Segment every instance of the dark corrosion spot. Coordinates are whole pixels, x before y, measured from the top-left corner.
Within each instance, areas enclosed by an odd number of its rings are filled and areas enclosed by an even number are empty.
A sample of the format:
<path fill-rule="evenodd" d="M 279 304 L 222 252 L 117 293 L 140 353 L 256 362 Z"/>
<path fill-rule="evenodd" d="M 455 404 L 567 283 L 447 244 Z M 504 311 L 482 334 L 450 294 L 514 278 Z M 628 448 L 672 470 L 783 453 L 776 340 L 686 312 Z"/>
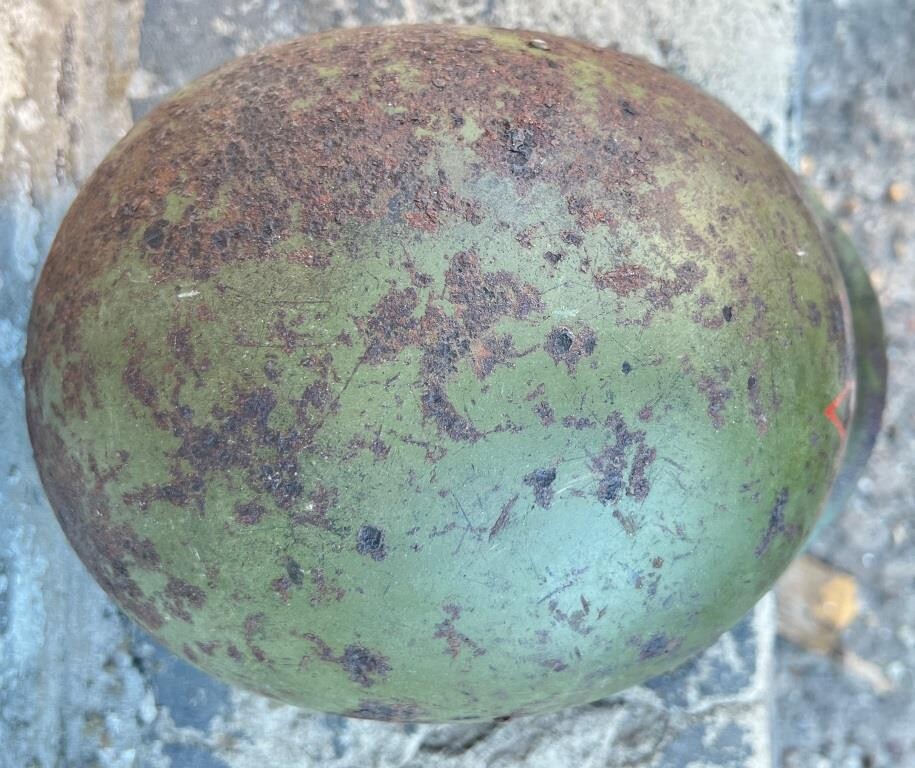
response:
<path fill-rule="evenodd" d="M 294 461 L 285 460 L 272 464 L 265 464 L 260 467 L 259 479 L 262 488 L 272 495 L 278 506 L 284 509 L 289 509 L 303 493 L 303 487 L 298 478 L 298 464 Z"/>
<path fill-rule="evenodd" d="M 816 302 L 809 300 L 807 304 L 807 313 L 810 323 L 815 327 L 819 327 L 822 321 L 822 314 Z"/>
<path fill-rule="evenodd" d="M 621 369 L 624 374 L 629 374 L 633 369 L 632 365 L 629 362 L 625 361 L 622 364 Z"/>
<path fill-rule="evenodd" d="M 192 622 L 192 618 L 189 608 L 199 609 L 206 603 L 206 595 L 203 590 L 179 578 L 169 577 L 164 593 L 166 606 L 171 613 L 186 622 Z"/>
<path fill-rule="evenodd" d="M 437 386 L 432 386 L 429 390 L 423 393 L 421 400 L 422 411 L 424 416 L 435 421 L 439 430 L 449 436 L 452 440 L 474 442 L 482 436 L 469 419 L 459 414 L 454 406 L 448 399 L 443 389 Z"/>
<path fill-rule="evenodd" d="M 566 231 L 562 233 L 561 238 L 565 243 L 579 247 L 582 245 L 584 238 L 580 234 L 570 231 Z"/>
<path fill-rule="evenodd" d="M 247 642 L 250 643 L 258 633 L 260 633 L 263 628 L 265 613 L 258 613 L 256 614 L 251 614 L 246 617 L 244 624 L 244 634 Z"/>
<path fill-rule="evenodd" d="M 416 703 L 409 701 L 380 701 L 368 699 L 363 699 L 357 707 L 346 712 L 346 716 L 351 717 L 394 722 L 411 722 L 422 718 L 422 712 Z"/>
<path fill-rule="evenodd" d="M 570 415 L 563 418 L 562 423 L 564 427 L 580 430 L 593 428 L 596 424 L 593 420 L 587 417 L 577 417 Z"/>
<path fill-rule="evenodd" d="M 708 404 L 707 412 L 715 429 L 723 427 L 725 422 L 724 413 L 727 402 L 732 398 L 733 392 L 724 386 L 730 376 L 730 371 L 725 368 L 719 371 L 720 381 L 710 376 L 700 377 L 698 384 L 699 391 L 705 394 Z"/>
<path fill-rule="evenodd" d="M 722 316 L 726 322 L 730 322 L 733 318 L 733 308 L 730 306 L 724 306 L 722 309 Z"/>
<path fill-rule="evenodd" d="M 252 501 L 245 503 L 237 503 L 234 510 L 236 522 L 245 525 L 254 525 L 266 514 L 266 510 L 263 506 Z"/>
<path fill-rule="evenodd" d="M 597 498 L 603 503 L 620 501 L 624 493 L 642 502 L 647 496 L 650 489 L 647 474 L 656 457 L 656 450 L 646 444 L 644 430 L 629 431 L 621 415 L 617 410 L 606 419 L 605 426 L 612 431 L 614 442 L 606 444 L 602 451 L 591 459 L 591 467 L 598 477 Z M 626 528 L 634 531 L 635 521 L 630 517 L 624 518 L 613 514 Z M 634 454 L 626 480 L 626 472 L 629 452 L 634 449 Z"/>
<path fill-rule="evenodd" d="M 284 603 L 288 603 L 289 599 L 289 592 L 293 585 L 291 580 L 287 574 L 271 582 L 271 588 L 280 598 Z"/>
<path fill-rule="evenodd" d="M 509 165 L 513 172 L 520 172 L 532 157 L 536 144 L 534 132 L 529 128 L 506 125 L 506 133 L 509 155 L 508 159 Z"/>
<path fill-rule="evenodd" d="M 568 352 L 572 345 L 573 341 L 573 336 L 566 330 L 560 330 L 558 331 L 554 331 L 551 335 L 551 341 L 556 350 L 560 353 Z"/>
<path fill-rule="evenodd" d="M 650 448 L 640 441 L 637 448 L 630 472 L 627 494 L 639 501 L 643 501 L 647 497 L 650 487 L 646 474 L 648 469 L 656 457 L 656 448 Z"/>
<path fill-rule="evenodd" d="M 328 488 L 320 485 L 309 494 L 309 502 L 303 510 L 295 512 L 291 517 L 293 525 L 306 525 L 329 530 L 333 530 L 333 522 L 328 516 L 328 512 L 333 509 L 337 502 L 338 492 L 336 488 Z"/>
<path fill-rule="evenodd" d="M 616 502 L 621 498 L 625 485 L 622 473 L 614 470 L 603 477 L 599 483 L 597 492 L 598 498 L 601 502 Z"/>
<path fill-rule="evenodd" d="M 766 553 L 777 535 L 782 534 L 792 535 L 796 533 L 796 526 L 787 524 L 785 517 L 785 511 L 789 498 L 788 488 L 784 487 L 779 492 L 769 514 L 769 520 L 766 530 L 754 551 L 755 557 L 761 557 Z"/>
<path fill-rule="evenodd" d="M 645 661 L 658 658 L 676 652 L 682 644 L 682 638 L 671 638 L 661 633 L 653 634 L 646 642 L 639 644 L 640 648 L 639 657 L 640 661 Z"/>
<path fill-rule="evenodd" d="M 382 530 L 370 525 L 362 525 L 357 532 L 356 548 L 358 553 L 362 555 L 369 555 L 373 560 L 380 561 L 386 557 L 386 549 L 384 541 L 384 534 Z"/>
<path fill-rule="evenodd" d="M 143 245 L 150 249 L 157 250 L 163 245 L 165 238 L 164 229 L 168 227 L 168 222 L 163 219 L 160 219 L 145 229 L 142 239 Z"/>
<path fill-rule="evenodd" d="M 544 347 L 556 365 L 564 362 L 570 373 L 574 373 L 577 365 L 581 358 L 592 354 L 596 346 L 596 337 L 593 330 L 585 325 L 574 332 L 568 327 L 556 327 L 551 330 L 547 337 Z"/>
<path fill-rule="evenodd" d="M 553 497 L 552 483 L 555 481 L 557 473 L 555 467 L 549 467 L 536 470 L 530 473 L 523 478 L 524 484 L 529 486 L 534 489 L 536 503 L 543 508 L 549 508 Z"/>
<path fill-rule="evenodd" d="M 243 394 L 237 399 L 238 414 L 244 421 L 252 423 L 261 430 L 266 427 L 270 414 L 276 406 L 277 402 L 275 393 L 266 386 Z"/>
<path fill-rule="evenodd" d="M 357 319 L 357 325 L 365 338 L 366 348 L 363 358 L 367 363 L 374 364 L 394 359 L 403 348 L 415 342 L 418 322 L 413 313 L 419 305 L 418 295 L 413 287 L 400 291 L 393 288 L 377 302 L 371 313 L 365 318 Z"/>
<path fill-rule="evenodd" d="M 456 659 L 464 648 L 468 648 L 475 657 L 484 655 L 486 650 L 473 640 L 458 630 L 455 625 L 460 618 L 462 611 L 461 606 L 451 603 L 441 606 L 447 618 L 437 625 L 433 637 L 437 639 L 444 639 L 446 643 L 445 653 Z"/>
<path fill-rule="evenodd" d="M 291 582 L 297 586 L 301 586 L 304 582 L 305 572 L 297 561 L 289 556 L 286 562 L 285 570 Z"/>
<path fill-rule="evenodd" d="M 617 295 L 621 297 L 627 297 L 651 284 L 653 276 L 643 265 L 632 263 L 622 263 L 609 271 L 596 274 L 593 279 L 597 287 L 603 289 L 609 288 Z"/>
<path fill-rule="evenodd" d="M 364 687 L 369 687 L 378 682 L 377 678 L 383 678 L 392 670 L 387 658 L 360 645 L 350 645 L 345 648 L 339 662 L 349 675 L 351 680 Z"/>
<path fill-rule="evenodd" d="M 548 426 L 555 421 L 554 411 L 546 401 L 541 401 L 534 409 L 535 412 L 544 426 Z"/>
<path fill-rule="evenodd" d="M 144 375 L 141 369 L 141 359 L 137 356 L 132 356 L 122 374 L 122 380 L 130 392 L 140 403 L 149 408 L 155 408 L 157 401 L 157 392 L 154 386 Z"/>
<path fill-rule="evenodd" d="M 515 494 L 510 500 L 505 503 L 501 509 L 499 516 L 491 528 L 489 534 L 489 540 L 492 540 L 508 523 L 510 519 L 511 511 L 518 498 L 518 494 Z"/>
<path fill-rule="evenodd" d="M 309 602 L 313 607 L 325 602 L 332 601 L 340 602 L 345 596 L 346 591 L 334 580 L 327 576 L 323 568 L 313 568 L 310 572 L 313 589 Z"/>

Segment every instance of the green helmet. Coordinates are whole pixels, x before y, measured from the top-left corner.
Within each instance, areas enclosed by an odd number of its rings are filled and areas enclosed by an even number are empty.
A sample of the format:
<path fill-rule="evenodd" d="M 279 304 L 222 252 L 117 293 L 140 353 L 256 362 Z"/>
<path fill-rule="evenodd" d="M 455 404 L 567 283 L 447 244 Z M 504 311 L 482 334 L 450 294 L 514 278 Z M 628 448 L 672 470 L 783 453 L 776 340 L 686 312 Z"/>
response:
<path fill-rule="evenodd" d="M 332 31 L 275 46 L 235 61 L 190 85 L 140 121 L 93 174 L 63 222 L 36 290 L 25 365 L 30 433 L 47 494 L 73 546 L 100 584 L 126 612 L 173 651 L 221 679 L 300 705 L 354 716 L 421 721 L 489 719 L 587 702 L 671 668 L 713 641 L 755 603 L 803 545 L 828 501 L 849 444 L 855 446 L 838 495 L 845 493 L 879 426 L 885 363 L 878 308 L 852 252 L 841 261 L 790 170 L 736 115 L 689 85 L 636 58 L 553 36 L 492 29 L 415 26 Z M 876 350 L 862 364 L 853 351 L 859 324 Z M 861 299 L 861 317 L 850 311 L 849 290 Z"/>

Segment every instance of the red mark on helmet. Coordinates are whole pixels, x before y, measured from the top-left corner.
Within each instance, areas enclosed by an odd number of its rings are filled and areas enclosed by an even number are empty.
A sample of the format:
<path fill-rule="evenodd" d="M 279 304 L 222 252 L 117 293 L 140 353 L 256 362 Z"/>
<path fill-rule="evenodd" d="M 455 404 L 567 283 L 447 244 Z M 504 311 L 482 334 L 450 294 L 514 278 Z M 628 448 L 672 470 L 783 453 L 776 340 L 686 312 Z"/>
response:
<path fill-rule="evenodd" d="M 837 414 L 838 409 L 851 392 L 853 384 L 850 380 L 845 385 L 842 390 L 826 407 L 823 412 L 825 416 L 835 427 L 842 441 L 846 438 L 847 432 L 845 425 Z"/>

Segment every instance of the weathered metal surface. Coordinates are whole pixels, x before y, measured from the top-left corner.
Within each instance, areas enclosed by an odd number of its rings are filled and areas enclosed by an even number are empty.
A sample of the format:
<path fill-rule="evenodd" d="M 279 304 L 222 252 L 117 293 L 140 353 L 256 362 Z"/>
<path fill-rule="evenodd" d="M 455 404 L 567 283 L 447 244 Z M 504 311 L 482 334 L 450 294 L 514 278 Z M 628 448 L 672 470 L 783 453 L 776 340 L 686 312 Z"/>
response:
<path fill-rule="evenodd" d="M 887 345 L 880 305 L 866 269 L 849 238 L 829 216 L 822 204 L 813 193 L 808 192 L 807 199 L 819 222 L 842 272 L 850 302 L 856 353 L 854 393 L 857 401 L 853 417 L 847 427 L 847 441 L 842 467 L 833 484 L 829 500 L 817 527 L 817 531 L 834 521 L 846 506 L 871 454 L 880 432 L 887 395 L 888 366 Z M 838 415 L 838 409 L 851 390 L 849 385 L 826 407 L 825 414 L 841 431 L 846 431 L 846 427 Z"/>
<path fill-rule="evenodd" d="M 783 164 L 740 120 L 717 103 L 642 61 L 559 38 L 491 30 L 416 27 L 333 32 L 269 49 L 209 75 L 151 113 L 112 153 L 79 196 L 61 229 L 38 287 L 25 364 L 30 427 L 46 489 L 69 538 L 97 579 L 133 617 L 187 659 L 220 677 L 283 699 L 356 716 L 417 720 L 474 719 L 541 711 L 592 699 L 671 667 L 708 643 L 748 609 L 801 546 L 823 505 L 842 452 L 842 432 L 823 412 L 852 379 L 847 299 L 840 273 Z M 834 414 L 843 427 L 855 403 L 852 390 Z"/>

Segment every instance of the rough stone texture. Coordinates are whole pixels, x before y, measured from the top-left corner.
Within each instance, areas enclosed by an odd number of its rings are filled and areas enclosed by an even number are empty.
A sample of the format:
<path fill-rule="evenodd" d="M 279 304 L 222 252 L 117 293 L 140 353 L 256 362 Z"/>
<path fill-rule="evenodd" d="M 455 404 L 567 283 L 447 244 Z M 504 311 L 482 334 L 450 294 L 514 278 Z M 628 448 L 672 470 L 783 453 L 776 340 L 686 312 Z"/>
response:
<path fill-rule="evenodd" d="M 148 701 L 144 682 L 133 665 L 121 618 L 76 558 L 44 500 L 31 458 L 22 410 L 22 388 L 19 370 L 32 285 L 61 217 L 80 183 L 131 123 L 125 90 L 136 64 L 141 10 L 139 2 L 32 2 L 13 0 L 0 4 L 0 403 L 0 618 L 0 764 L 14 766 L 80 765 L 97 759 L 112 766 L 133 766 L 144 717 L 155 717 L 155 706 L 141 707 Z"/>
<path fill-rule="evenodd" d="M 0 400 L 13 405 L 0 411 L 0 525 L 5 533 L 0 549 L 0 766 L 88 765 L 119 766 L 376 765 L 509 765 L 768 766 L 767 702 L 771 609 L 767 604 L 698 661 L 664 679 L 588 708 L 495 726 L 397 727 L 311 714 L 226 688 L 163 652 L 124 623 L 72 553 L 43 498 L 31 460 L 22 411 L 21 356 L 31 288 L 58 223 L 79 184 L 130 123 L 169 90 L 230 57 L 268 41 L 333 26 L 412 20 L 450 20 L 542 28 L 643 54 L 703 84 L 734 107 L 791 156 L 791 93 L 796 9 L 794 3 L 697 3 L 669 0 L 575 3 L 365 1 L 302 4 L 285 0 L 215 3 L 210 0 L 131 2 L 0 2 L 0 321 Z"/>
<path fill-rule="evenodd" d="M 809 0 L 804 17 L 806 72 L 803 103 L 804 166 L 823 193 L 826 205 L 850 233 L 868 267 L 884 310 L 890 370 L 889 395 L 883 430 L 867 470 L 844 515 L 813 544 L 814 553 L 852 574 L 860 584 L 862 616 L 844 635 L 844 648 L 877 665 L 895 689 L 881 696 L 833 661 L 780 642 L 778 651 L 777 726 L 780 744 L 776 752 L 785 768 L 877 768 L 915 765 L 915 519 L 915 383 L 915 188 L 915 8 L 909 0 Z"/>
<path fill-rule="evenodd" d="M 315 714 L 220 685 L 137 636 L 136 654 L 155 695 L 160 713 L 146 735 L 146 748 L 156 747 L 177 766 L 193 768 L 258 768 L 264 765 L 341 768 L 372 765 L 396 768 L 454 768 L 468 766 L 547 768 L 560 765 L 654 768 L 750 768 L 769 765 L 767 699 L 770 686 L 772 600 L 768 596 L 757 609 L 697 660 L 668 675 L 592 705 L 504 723 L 457 725 L 394 725 Z M 145 765 L 159 765 L 144 753 Z"/>

